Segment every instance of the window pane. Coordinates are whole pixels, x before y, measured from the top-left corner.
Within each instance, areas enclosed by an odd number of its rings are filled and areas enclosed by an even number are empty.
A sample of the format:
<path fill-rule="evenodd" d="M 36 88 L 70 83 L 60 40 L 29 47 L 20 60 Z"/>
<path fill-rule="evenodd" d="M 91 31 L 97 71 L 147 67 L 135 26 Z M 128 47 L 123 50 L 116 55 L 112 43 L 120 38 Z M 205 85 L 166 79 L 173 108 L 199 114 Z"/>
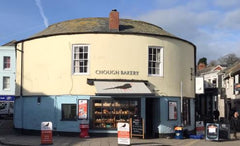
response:
<path fill-rule="evenodd" d="M 152 48 L 149 48 L 149 54 L 152 54 Z"/>
<path fill-rule="evenodd" d="M 76 118 L 76 104 L 62 104 L 62 120 L 75 120 Z"/>
<path fill-rule="evenodd" d="M 78 47 L 74 47 L 74 52 L 79 52 L 79 48 Z"/>
<path fill-rule="evenodd" d="M 150 67 L 148 70 L 148 74 L 152 74 L 151 69 Z"/>
<path fill-rule="evenodd" d="M 152 61 L 153 59 L 152 55 L 149 55 L 149 61 Z"/>
<path fill-rule="evenodd" d="M 74 70 L 75 73 L 79 73 L 79 67 L 75 67 Z"/>
<path fill-rule="evenodd" d="M 83 73 L 83 67 L 80 67 L 80 73 Z"/>
<path fill-rule="evenodd" d="M 84 62 L 84 66 L 87 66 L 88 65 L 88 61 L 86 59 Z"/>
<path fill-rule="evenodd" d="M 84 52 L 83 51 L 83 47 L 80 47 L 80 53 Z"/>
<path fill-rule="evenodd" d="M 156 61 L 160 62 L 160 49 L 158 49 L 157 52 L 156 57 Z"/>
<path fill-rule="evenodd" d="M 79 61 L 74 61 L 74 65 L 75 67 L 79 67 Z"/>
<path fill-rule="evenodd" d="M 80 61 L 80 66 L 83 66 L 84 62 L 82 61 Z"/>
<path fill-rule="evenodd" d="M 84 52 L 88 52 L 88 47 L 86 46 L 84 46 Z"/>
<path fill-rule="evenodd" d="M 153 54 L 156 54 L 156 48 L 153 49 Z"/>
<path fill-rule="evenodd" d="M 10 57 L 8 56 L 4 56 L 4 65 L 3 63 L 4 69 L 6 69 L 10 68 Z"/>
<path fill-rule="evenodd" d="M 88 58 L 88 54 L 86 53 L 84 53 L 84 59 L 87 59 Z"/>
<path fill-rule="evenodd" d="M 10 89 L 10 77 L 3 77 L 3 88 L 4 90 L 9 89 Z"/>
<path fill-rule="evenodd" d="M 159 69 L 157 67 L 156 69 L 156 73 L 158 76 L 159 72 Z"/>
<path fill-rule="evenodd" d="M 82 59 L 83 59 L 83 54 L 81 53 L 79 58 Z"/>
<path fill-rule="evenodd" d="M 84 71 L 86 74 L 87 70 L 87 67 L 84 67 Z"/>

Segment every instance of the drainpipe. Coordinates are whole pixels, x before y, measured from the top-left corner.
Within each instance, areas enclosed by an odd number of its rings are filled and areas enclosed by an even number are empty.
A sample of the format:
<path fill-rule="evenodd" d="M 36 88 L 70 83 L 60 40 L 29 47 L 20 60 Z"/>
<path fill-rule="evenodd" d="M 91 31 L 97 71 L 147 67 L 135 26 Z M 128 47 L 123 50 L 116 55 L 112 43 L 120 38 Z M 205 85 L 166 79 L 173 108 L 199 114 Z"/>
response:
<path fill-rule="evenodd" d="M 21 52 L 21 59 L 20 72 L 21 76 L 20 74 L 20 78 L 21 82 L 20 80 L 20 86 L 19 84 L 20 88 L 20 95 L 21 109 L 21 127 L 23 130 L 23 60 L 24 46 L 24 42 L 22 42 L 21 46 L 21 50 L 19 49 L 17 49 L 17 44 L 15 47 L 17 51 Z"/>
<path fill-rule="evenodd" d="M 181 90 L 180 88 L 181 92 L 180 90 L 181 98 L 181 105 L 180 103 L 181 107 L 181 126 L 183 126 L 183 84 L 181 80 L 180 86 Z"/>
<path fill-rule="evenodd" d="M 21 77 L 20 88 L 20 92 L 21 106 L 21 121 L 22 119 L 21 124 L 22 124 L 21 127 L 23 130 L 23 120 L 24 122 L 23 117 L 23 96 L 22 98 L 23 94 L 23 60 L 24 46 L 24 42 L 22 42 L 21 49 L 22 53 L 21 51 L 21 75 L 20 79 Z"/>

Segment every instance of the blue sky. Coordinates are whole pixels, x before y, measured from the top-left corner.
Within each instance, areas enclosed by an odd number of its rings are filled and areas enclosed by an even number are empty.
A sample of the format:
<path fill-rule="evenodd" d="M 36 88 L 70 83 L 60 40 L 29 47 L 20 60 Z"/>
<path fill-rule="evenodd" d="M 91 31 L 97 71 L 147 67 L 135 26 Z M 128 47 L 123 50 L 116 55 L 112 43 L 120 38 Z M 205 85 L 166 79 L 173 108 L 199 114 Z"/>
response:
<path fill-rule="evenodd" d="M 1 0 L 0 5 L 0 45 L 2 45 L 13 40 L 22 40 L 44 29 L 48 26 L 55 23 L 71 19 L 91 17 L 108 17 L 109 13 L 112 9 L 117 9 L 120 13 L 120 18 L 126 18 L 145 21 L 159 26 L 171 33 L 177 36 L 187 40 L 193 43 L 197 46 L 197 58 L 207 57 L 209 61 L 213 60 L 230 53 L 234 53 L 240 56 L 240 0 Z"/>

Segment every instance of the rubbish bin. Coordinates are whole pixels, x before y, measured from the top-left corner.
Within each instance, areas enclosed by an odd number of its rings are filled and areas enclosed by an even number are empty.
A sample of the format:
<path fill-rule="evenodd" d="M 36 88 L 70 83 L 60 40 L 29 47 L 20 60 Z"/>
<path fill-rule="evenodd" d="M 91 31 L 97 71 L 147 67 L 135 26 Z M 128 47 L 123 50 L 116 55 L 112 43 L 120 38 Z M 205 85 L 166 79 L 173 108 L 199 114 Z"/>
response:
<path fill-rule="evenodd" d="M 89 130 L 89 125 L 87 124 L 80 124 L 80 128 L 81 132 L 80 134 L 80 138 L 88 138 L 89 136 L 88 132 Z"/>
<path fill-rule="evenodd" d="M 176 127 L 175 127 L 174 131 L 175 129 L 175 138 L 178 139 L 183 139 L 183 127 L 178 126 Z"/>

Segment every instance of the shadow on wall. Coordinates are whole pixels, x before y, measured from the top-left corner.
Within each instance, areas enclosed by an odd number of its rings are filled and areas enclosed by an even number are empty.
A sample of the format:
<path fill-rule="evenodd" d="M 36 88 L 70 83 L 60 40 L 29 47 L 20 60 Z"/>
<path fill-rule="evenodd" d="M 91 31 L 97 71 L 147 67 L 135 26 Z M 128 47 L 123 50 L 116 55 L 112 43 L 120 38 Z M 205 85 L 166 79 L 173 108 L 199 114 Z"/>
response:
<path fill-rule="evenodd" d="M 53 132 L 58 134 L 62 134 L 79 135 L 80 129 L 79 130 L 79 125 L 81 121 L 77 119 L 77 111 L 75 111 L 75 115 L 73 117 L 72 113 L 72 109 L 71 106 L 66 107 L 65 114 L 63 115 L 69 115 L 67 116 L 69 117 L 65 116 L 65 120 L 62 116 L 62 104 L 66 101 L 68 101 L 66 105 L 75 105 L 75 109 L 77 110 L 77 101 L 76 97 L 70 96 L 62 96 L 64 97 L 57 96 L 53 96 L 45 95 L 41 92 L 37 93 L 32 93 L 28 91 L 25 89 L 23 89 L 23 93 L 30 93 L 27 95 L 33 95 L 31 96 L 22 96 L 24 97 L 17 96 L 15 100 L 14 109 L 14 127 L 19 130 L 25 132 L 22 134 L 40 134 L 41 127 L 41 123 L 43 122 L 47 122 L 51 121 L 53 126 Z M 19 88 L 20 90 L 19 85 L 15 85 Z M 57 133 L 60 132 L 62 133 Z"/>

